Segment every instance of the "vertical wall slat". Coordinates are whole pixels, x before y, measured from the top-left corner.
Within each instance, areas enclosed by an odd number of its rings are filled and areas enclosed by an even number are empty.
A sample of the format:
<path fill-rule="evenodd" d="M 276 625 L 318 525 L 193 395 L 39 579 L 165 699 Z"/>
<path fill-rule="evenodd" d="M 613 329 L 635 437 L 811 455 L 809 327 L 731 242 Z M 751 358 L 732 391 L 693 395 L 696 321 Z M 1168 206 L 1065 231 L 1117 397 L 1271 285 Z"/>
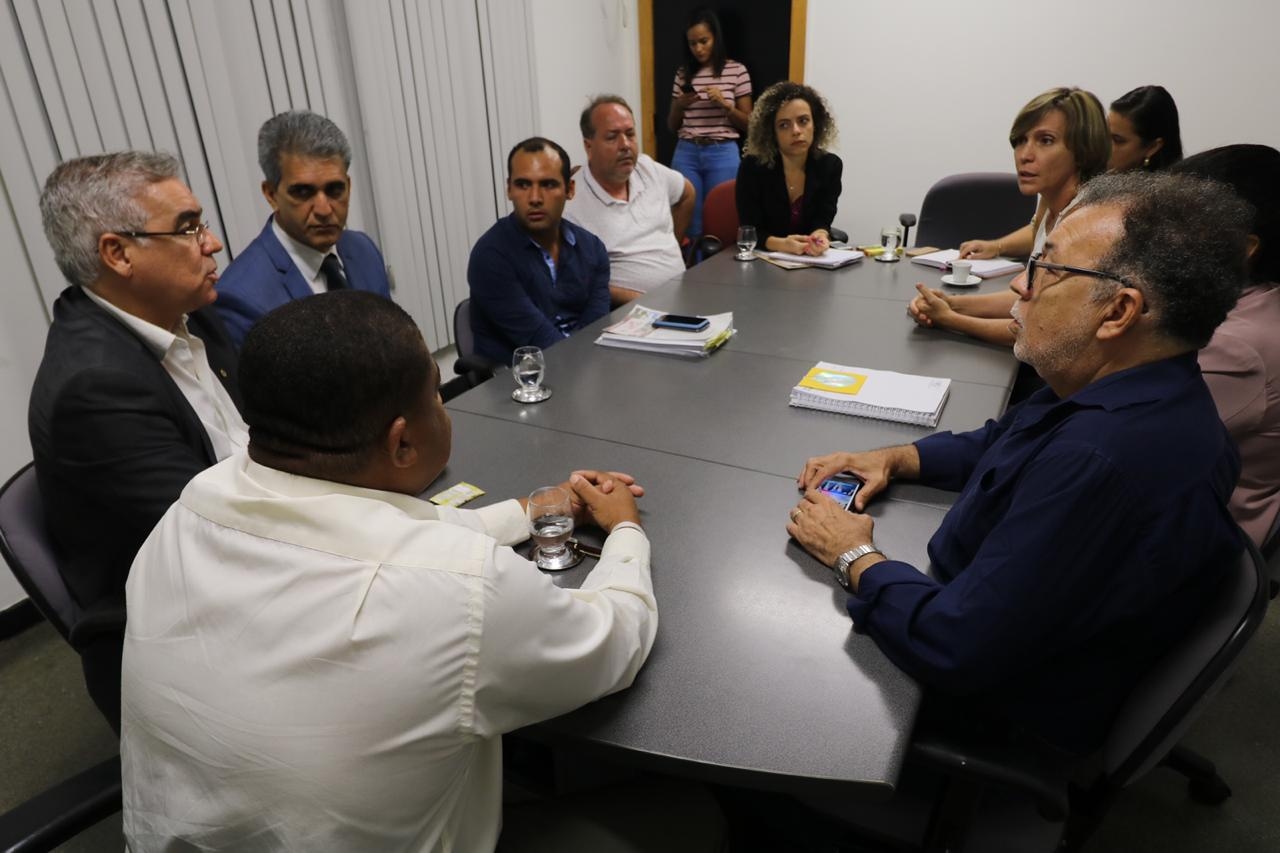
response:
<path fill-rule="evenodd" d="M 122 105 L 117 95 L 117 86 L 93 6 L 83 2 L 68 2 L 64 4 L 66 31 L 72 42 L 70 56 L 64 66 L 68 72 L 78 74 L 83 82 L 88 102 L 88 112 L 84 120 L 92 120 L 103 152 L 129 148 L 129 136 L 125 128 Z M 114 11 L 107 5 L 107 13 Z"/>

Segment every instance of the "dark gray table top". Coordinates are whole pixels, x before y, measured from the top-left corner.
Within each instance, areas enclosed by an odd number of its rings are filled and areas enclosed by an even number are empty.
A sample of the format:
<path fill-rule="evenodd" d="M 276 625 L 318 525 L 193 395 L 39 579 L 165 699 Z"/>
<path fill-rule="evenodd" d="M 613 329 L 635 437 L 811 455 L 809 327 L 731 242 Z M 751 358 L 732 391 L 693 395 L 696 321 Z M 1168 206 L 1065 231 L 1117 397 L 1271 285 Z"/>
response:
<path fill-rule="evenodd" d="M 626 306 L 545 352 L 551 399 L 528 407 L 512 401 L 509 371 L 449 402 L 455 423 L 453 456 L 439 487 L 464 479 L 505 498 L 563 479 L 571 467 L 616 468 L 635 474 L 650 492 L 641 505 L 653 545 L 653 571 L 660 616 L 659 641 L 634 686 L 539 728 L 692 776 L 794 791 L 835 786 L 856 796 L 888 795 L 897 776 L 919 700 L 919 689 L 865 637 L 854 633 L 831 573 L 785 536 L 786 513 L 798 498 L 793 479 L 808 456 L 910 442 L 931 433 L 931 429 L 792 408 L 787 403 L 790 389 L 817 360 L 952 378 L 939 430 L 974 429 L 1003 410 L 1017 367 L 1010 351 L 934 330 L 917 329 L 904 314 L 913 283 L 937 277 L 919 265 L 867 263 L 837 271 L 783 270 L 763 262 L 738 263 L 724 253 L 643 296 L 640 303 L 678 313 L 734 312 L 738 335 L 709 359 L 691 360 L 595 346 L 600 329 L 626 314 Z M 872 505 L 877 543 L 893 556 L 926 567 L 926 543 L 954 496 L 916 485 L 896 484 Z M 580 583 L 584 568 L 558 576 L 557 583 Z M 1007 279 L 984 283 L 980 290 L 1007 288 Z"/>
<path fill-rule="evenodd" d="M 799 496 L 791 479 L 454 410 L 454 448 L 450 464 L 432 491 L 463 479 L 488 490 L 478 504 L 527 493 L 537 486 L 562 481 L 573 467 L 606 467 L 634 472 L 649 492 L 639 503 L 652 546 L 652 572 L 659 609 L 659 631 L 654 650 L 633 687 L 551 722 L 547 729 L 604 747 L 629 750 L 635 759 L 672 771 L 718 781 L 792 790 L 842 785 L 854 796 L 888 796 L 899 769 L 919 699 L 918 687 L 880 653 L 870 638 L 852 632 L 844 597 L 826 569 L 788 540 L 785 518 Z M 937 528 L 943 509 L 891 498 L 873 503 L 877 542 L 895 556 L 927 566 L 924 532 Z M 557 583 L 577 586 L 594 562 L 554 577 Z"/>
<path fill-rule="evenodd" d="M 748 262 L 734 261 L 734 251 L 724 251 L 686 271 L 681 280 L 687 283 L 704 283 L 731 287 L 778 289 L 790 292 L 829 291 L 840 295 L 905 302 L 914 295 L 916 282 L 953 294 L 983 293 L 1009 290 L 1013 275 L 990 279 L 973 288 L 961 288 L 945 285 L 940 281 L 943 271 L 911 262 L 905 258 L 896 263 L 881 263 L 869 258 L 838 270 L 807 269 L 785 270 L 759 259 Z"/>

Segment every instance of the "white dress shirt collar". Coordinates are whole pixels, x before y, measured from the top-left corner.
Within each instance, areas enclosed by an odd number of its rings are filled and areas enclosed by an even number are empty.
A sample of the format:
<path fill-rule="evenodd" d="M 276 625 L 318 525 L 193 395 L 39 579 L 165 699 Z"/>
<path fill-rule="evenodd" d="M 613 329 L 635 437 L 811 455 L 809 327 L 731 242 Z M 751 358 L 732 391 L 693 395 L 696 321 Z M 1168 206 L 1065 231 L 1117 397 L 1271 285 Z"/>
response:
<path fill-rule="evenodd" d="M 345 272 L 345 267 L 336 251 L 336 243 L 327 253 L 323 253 L 294 239 L 284 231 L 273 214 L 271 224 L 273 232 L 313 292 L 322 293 L 327 291 L 327 282 L 321 272 L 321 266 L 326 255 L 333 255 Z"/>

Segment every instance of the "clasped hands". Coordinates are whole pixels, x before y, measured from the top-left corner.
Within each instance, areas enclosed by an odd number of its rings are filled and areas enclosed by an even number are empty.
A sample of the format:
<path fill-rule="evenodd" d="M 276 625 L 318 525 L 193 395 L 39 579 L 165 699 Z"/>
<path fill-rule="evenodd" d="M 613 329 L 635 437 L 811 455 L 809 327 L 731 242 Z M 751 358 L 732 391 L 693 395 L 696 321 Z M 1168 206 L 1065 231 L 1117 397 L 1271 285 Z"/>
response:
<path fill-rule="evenodd" d="M 908 305 L 906 313 L 919 325 L 927 328 L 936 327 L 947 327 L 952 315 L 956 312 L 950 296 L 942 291 L 928 288 L 923 283 L 916 283 L 917 294 Z"/>
<path fill-rule="evenodd" d="M 621 472 L 583 469 L 573 471 L 568 479 L 558 485 L 570 495 L 575 525 L 594 524 L 607 532 L 611 531 L 615 525 L 623 521 L 640 522 L 636 499 L 644 495 L 645 491 L 631 475 Z"/>
<path fill-rule="evenodd" d="M 816 256 L 825 253 L 830 246 L 830 239 L 828 233 L 821 228 L 808 235 L 790 235 L 778 238 L 783 244 L 781 250 L 792 254 Z"/>

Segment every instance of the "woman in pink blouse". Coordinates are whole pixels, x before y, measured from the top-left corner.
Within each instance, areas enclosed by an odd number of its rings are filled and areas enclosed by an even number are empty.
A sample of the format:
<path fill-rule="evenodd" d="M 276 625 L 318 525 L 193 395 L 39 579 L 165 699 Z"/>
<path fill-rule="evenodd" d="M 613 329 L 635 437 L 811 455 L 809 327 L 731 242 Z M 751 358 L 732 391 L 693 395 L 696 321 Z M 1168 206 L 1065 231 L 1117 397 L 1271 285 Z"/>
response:
<path fill-rule="evenodd" d="M 1227 184 L 1256 209 L 1250 255 L 1250 278 L 1235 308 L 1230 312 L 1198 359 L 1222 419 L 1240 448 L 1242 474 L 1229 504 L 1233 515 L 1252 540 L 1261 547 L 1272 537 L 1280 511 L 1280 285 L 1280 151 L 1265 145 L 1241 144 L 1212 149 L 1182 160 L 1171 168 L 1171 172 L 1201 175 Z"/>

